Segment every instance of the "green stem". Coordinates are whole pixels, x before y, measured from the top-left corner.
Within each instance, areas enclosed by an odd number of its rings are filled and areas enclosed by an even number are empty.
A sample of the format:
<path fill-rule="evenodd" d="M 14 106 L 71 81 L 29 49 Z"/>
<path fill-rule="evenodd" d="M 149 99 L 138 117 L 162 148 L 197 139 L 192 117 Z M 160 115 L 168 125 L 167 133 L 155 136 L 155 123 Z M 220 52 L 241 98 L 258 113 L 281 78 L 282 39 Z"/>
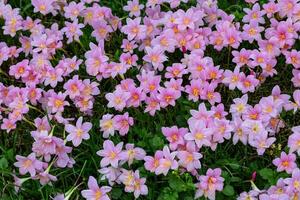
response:
<path fill-rule="evenodd" d="M 23 116 L 23 120 L 35 127 L 35 125 L 32 121 L 28 120 L 25 116 Z"/>
<path fill-rule="evenodd" d="M 44 115 L 46 114 L 44 113 L 39 109 L 29 104 L 27 104 L 28 107 L 39 112 Z"/>

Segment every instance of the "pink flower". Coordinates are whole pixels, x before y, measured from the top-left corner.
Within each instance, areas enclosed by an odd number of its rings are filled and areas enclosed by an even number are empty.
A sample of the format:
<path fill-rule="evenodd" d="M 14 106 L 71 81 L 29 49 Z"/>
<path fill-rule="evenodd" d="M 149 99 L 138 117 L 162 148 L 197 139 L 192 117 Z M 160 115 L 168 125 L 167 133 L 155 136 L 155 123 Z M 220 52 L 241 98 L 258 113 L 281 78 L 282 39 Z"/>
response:
<path fill-rule="evenodd" d="M 279 86 L 277 84 L 272 90 L 272 95 L 275 100 L 276 102 L 276 100 L 280 100 L 284 102 L 288 102 L 288 101 L 290 98 L 290 96 L 286 94 L 281 94 L 281 91 Z"/>
<path fill-rule="evenodd" d="M 252 10 L 248 9 L 250 8 L 245 8 L 243 9 L 246 14 L 243 18 L 243 20 L 242 21 L 246 23 L 247 22 L 257 22 L 263 24 L 265 23 L 265 21 L 263 17 L 263 16 L 265 13 L 265 11 L 260 9 L 260 6 L 257 2 L 252 8 Z"/>
<path fill-rule="evenodd" d="M 246 145 L 248 140 L 248 136 L 246 132 L 244 130 L 243 132 L 242 124 L 243 122 L 240 117 L 234 117 L 232 124 L 233 128 L 233 132 L 234 132 L 233 136 L 232 140 L 233 138 L 233 144 L 235 145 L 239 140 L 245 145 Z"/>
<path fill-rule="evenodd" d="M 214 114 L 214 112 L 212 111 L 207 110 L 206 105 L 204 103 L 200 103 L 198 107 L 198 110 L 190 110 L 190 112 L 192 116 L 188 121 L 189 126 L 193 126 L 193 124 L 201 123 L 201 121 L 205 122 L 206 125 L 210 124 L 213 121 L 211 121 Z"/>
<path fill-rule="evenodd" d="M 229 70 L 225 70 L 224 75 L 224 79 L 223 77 L 222 83 L 223 83 L 228 86 L 230 90 L 234 90 L 238 85 L 241 80 L 240 70 L 239 67 L 236 67 L 233 72 Z"/>
<path fill-rule="evenodd" d="M 85 3 L 81 2 L 77 4 L 75 4 L 77 3 L 73 1 L 68 4 L 68 5 L 63 8 L 65 12 L 64 15 L 65 17 L 70 19 L 74 21 L 80 14 L 85 8 L 84 4 Z"/>
<path fill-rule="evenodd" d="M 299 184 L 300 180 L 300 172 L 299 168 L 295 168 L 297 169 L 294 169 L 292 173 L 292 177 L 290 178 L 286 178 L 284 181 L 286 185 L 287 183 L 286 191 L 288 194 L 291 193 L 298 193 L 300 192 L 300 188 Z"/>
<path fill-rule="evenodd" d="M 297 168 L 297 164 L 295 163 L 296 159 L 296 155 L 292 153 L 293 154 L 286 154 L 285 152 L 281 152 L 280 158 L 277 158 L 272 161 L 272 162 L 276 167 L 277 165 L 277 170 L 278 172 L 285 171 L 290 174 L 292 173 L 295 168 Z"/>
<path fill-rule="evenodd" d="M 44 85 L 46 86 L 49 85 L 53 88 L 55 88 L 57 86 L 58 82 L 62 82 L 63 80 L 62 74 L 63 76 L 63 70 L 60 68 L 49 68 L 49 69 L 46 73 L 46 77 L 44 81 Z"/>
<path fill-rule="evenodd" d="M 91 43 L 89 44 L 91 50 L 86 52 L 85 55 L 86 60 L 85 62 L 86 66 L 86 70 L 89 75 L 95 76 L 102 71 L 103 71 L 103 69 L 107 64 L 107 62 L 109 59 L 105 54 L 103 47 L 100 46 L 102 45 L 96 46 L 95 44 Z"/>
<path fill-rule="evenodd" d="M 183 91 L 184 89 L 182 85 L 183 79 L 176 79 L 172 78 L 172 79 L 169 80 L 171 81 L 166 81 L 164 82 L 164 86 L 167 88 L 171 88 L 179 92 Z"/>
<path fill-rule="evenodd" d="M 129 162 L 128 163 L 129 166 L 133 163 L 134 159 L 137 160 L 143 160 L 146 154 L 146 153 L 143 149 L 138 147 L 134 147 L 134 144 L 126 144 L 125 149 L 126 147 L 125 153 L 126 151 L 126 156 L 125 160 Z"/>
<path fill-rule="evenodd" d="M 292 51 L 288 51 L 284 53 L 286 59 L 286 63 L 288 64 L 292 64 L 296 69 L 300 68 L 300 52 L 294 49 Z"/>
<path fill-rule="evenodd" d="M 157 152 L 156 150 L 154 157 L 149 156 L 145 156 L 144 159 L 145 162 L 144 165 L 147 170 L 151 172 L 155 172 L 158 167 L 159 167 L 159 163 L 161 159 L 162 159 L 164 155 L 163 156 L 163 151 L 158 150 Z"/>
<path fill-rule="evenodd" d="M 214 82 L 210 83 L 206 82 L 205 83 L 203 87 L 203 92 L 201 98 L 202 99 L 208 100 L 211 105 L 214 105 L 216 103 L 220 103 L 221 101 L 221 96 L 219 92 L 215 92 L 215 90 L 217 86 L 218 85 Z"/>
<path fill-rule="evenodd" d="M 268 18 L 272 18 L 270 17 L 273 16 L 279 9 L 278 3 L 277 5 L 274 1 L 270 1 L 270 2 L 264 4 L 263 7 L 263 8 L 266 13 Z"/>
<path fill-rule="evenodd" d="M 110 25 L 108 25 L 106 21 L 102 20 L 98 20 L 100 21 L 96 21 L 92 23 L 92 26 L 94 30 L 92 33 L 92 36 L 94 36 L 98 42 L 102 42 L 103 40 L 107 38 L 108 34 L 108 33 L 113 32 L 113 31 Z"/>
<path fill-rule="evenodd" d="M 49 106 L 51 113 L 63 112 L 64 110 L 64 106 L 65 106 L 70 104 L 66 101 L 65 100 L 67 94 L 59 92 L 57 95 L 56 93 L 52 91 L 50 94 L 48 103 L 46 104 Z"/>
<path fill-rule="evenodd" d="M 243 35 L 241 35 L 244 40 L 248 40 L 251 43 L 253 43 L 254 40 L 258 41 L 261 40 L 261 33 L 264 29 L 263 27 L 259 26 L 257 22 L 250 22 L 250 24 L 245 24 L 243 27 L 244 32 L 241 34 Z"/>
<path fill-rule="evenodd" d="M 118 89 L 113 92 L 114 93 L 109 93 L 105 95 L 105 98 L 109 101 L 107 105 L 110 109 L 110 107 L 114 107 L 116 110 L 121 111 L 125 108 L 127 100 L 130 98 L 130 93 L 128 92 L 126 92 L 121 89 Z"/>
<path fill-rule="evenodd" d="M 186 92 L 189 94 L 188 99 L 190 100 L 194 100 L 192 101 L 196 102 L 200 99 L 199 98 L 203 91 L 203 82 L 201 80 L 197 79 L 198 80 L 194 79 L 190 81 L 190 85 L 187 85 L 185 88 L 185 92 Z"/>
<path fill-rule="evenodd" d="M 62 30 L 65 34 L 68 39 L 67 42 L 68 44 L 72 42 L 74 40 L 79 42 L 79 37 L 84 33 L 80 30 L 85 26 L 83 24 L 79 23 L 78 24 L 78 19 L 76 19 L 71 23 L 66 21 L 65 23 L 65 27 Z"/>
<path fill-rule="evenodd" d="M 42 185 L 51 184 L 51 181 L 57 181 L 57 178 L 54 176 L 50 174 L 46 171 L 45 171 L 43 172 L 42 172 L 38 174 L 34 177 L 33 176 L 34 181 L 35 179 L 39 180 L 40 184 Z"/>
<path fill-rule="evenodd" d="M 31 0 L 31 2 L 34 7 L 34 12 L 40 12 L 44 15 L 45 15 L 53 11 L 53 6 L 54 0 L 46 0 L 48 1 L 40 0 Z"/>
<path fill-rule="evenodd" d="M 300 90 L 296 90 L 293 92 L 293 96 L 294 102 L 289 102 L 289 103 L 285 105 L 285 109 L 288 110 L 294 110 L 294 114 L 300 107 Z"/>
<path fill-rule="evenodd" d="M 189 126 L 190 130 L 190 133 L 186 133 L 188 134 L 184 135 L 184 139 L 188 140 L 189 141 L 195 141 L 196 144 L 198 148 L 201 148 L 203 146 L 210 146 L 211 144 L 211 138 L 213 133 L 211 129 L 206 127 L 206 125 L 203 121 L 199 121 L 199 123 L 190 124 Z"/>
<path fill-rule="evenodd" d="M 173 65 L 172 63 L 172 66 L 166 68 L 167 72 L 165 73 L 165 77 L 168 78 L 183 78 L 181 77 L 185 74 L 187 74 L 186 66 L 182 64 L 178 63 L 174 63 Z"/>
<path fill-rule="evenodd" d="M 146 180 L 146 178 L 140 178 L 139 171 L 140 170 L 136 170 L 134 174 L 134 197 L 137 198 L 141 195 L 147 195 L 148 193 L 148 188 L 145 184 Z"/>
<path fill-rule="evenodd" d="M 33 87 L 28 87 L 27 89 L 28 99 L 29 99 L 31 104 L 33 105 L 37 105 L 37 101 L 42 97 L 42 89 L 38 88 L 31 86 Z"/>
<path fill-rule="evenodd" d="M 186 30 L 188 28 L 193 30 L 195 28 L 195 24 L 194 23 L 200 19 L 205 15 L 201 12 L 194 13 L 193 9 L 189 9 L 185 12 L 181 9 L 176 12 L 177 16 L 177 17 L 174 22 L 174 23 L 178 25 L 178 29 L 182 31 Z M 198 17 L 195 17 L 196 16 Z"/>
<path fill-rule="evenodd" d="M 201 166 L 200 159 L 202 158 L 202 154 L 198 152 L 198 150 L 194 142 L 188 142 L 186 145 L 186 150 L 184 150 L 178 151 L 177 157 L 179 158 L 179 165 L 184 167 L 188 170 L 186 171 L 192 172 L 196 170 L 201 168 Z"/>
<path fill-rule="evenodd" d="M 150 47 L 145 47 L 146 54 L 143 58 L 143 60 L 152 64 L 154 68 L 154 69 L 158 69 L 158 70 L 162 71 L 164 66 L 163 67 L 163 62 L 167 61 L 167 57 L 164 55 L 164 51 L 157 45 L 152 48 Z"/>
<path fill-rule="evenodd" d="M 140 10 L 144 8 L 144 5 L 143 4 L 139 4 L 139 1 L 138 0 L 135 0 L 131 1 L 127 1 L 127 5 L 122 8 L 126 11 L 129 11 L 129 15 L 130 17 L 134 16 L 136 17 L 140 16 Z"/>
<path fill-rule="evenodd" d="M 111 164 L 111 166 L 117 168 L 120 160 L 124 160 L 125 157 L 126 159 L 126 154 L 123 152 L 122 151 L 123 142 L 120 143 L 115 146 L 113 142 L 110 140 L 105 140 L 103 144 L 103 150 L 101 150 L 97 151 L 97 155 L 103 157 L 100 163 L 101 167 L 105 167 Z"/>
<path fill-rule="evenodd" d="M 177 152 L 172 152 L 172 154 L 167 146 L 166 145 L 163 149 L 163 159 L 162 157 L 159 161 L 159 166 L 156 168 L 155 173 L 156 175 L 163 174 L 166 176 L 170 169 L 174 169 L 173 170 L 178 168 L 178 163 L 175 159 L 175 157 L 177 154 Z"/>
<path fill-rule="evenodd" d="M 81 194 L 85 199 L 90 200 L 110 200 L 109 196 L 106 194 L 111 191 L 111 187 L 107 186 L 102 186 L 100 189 L 97 183 L 97 180 L 92 176 L 90 176 L 88 182 L 88 190 L 85 190 L 81 191 Z"/>
<path fill-rule="evenodd" d="M 273 117 L 273 118 L 277 116 L 282 110 L 282 106 L 283 108 L 284 103 L 283 101 L 279 99 L 275 100 L 272 95 L 268 97 L 262 97 L 259 103 L 261 105 L 262 109 L 262 113 L 270 118 Z"/>
<path fill-rule="evenodd" d="M 16 121 L 11 119 L 7 119 L 6 118 L 2 119 L 1 129 L 4 130 L 8 131 L 6 132 L 8 133 L 12 130 L 16 128 Z"/>
<path fill-rule="evenodd" d="M 223 186 L 224 178 L 221 177 L 221 169 L 219 168 L 215 168 L 217 169 L 208 169 L 206 173 L 206 175 L 202 175 L 198 178 L 200 182 L 196 184 L 197 190 L 195 196 L 195 198 L 199 198 L 199 197 L 203 196 L 211 200 L 214 200 L 216 191 L 221 191 L 223 190 Z"/>
<path fill-rule="evenodd" d="M 259 192 L 255 190 L 252 190 L 248 192 L 242 192 L 238 198 L 236 199 L 239 200 L 250 200 L 248 199 L 252 200 L 256 200 L 258 196 Z M 259 199 L 263 200 L 265 200 L 261 198 L 261 195 Z"/>
<path fill-rule="evenodd" d="M 140 106 L 143 101 L 145 100 L 146 96 L 143 90 L 142 89 L 142 88 L 131 87 L 129 90 L 131 96 L 129 100 L 128 101 L 128 106 L 131 106 L 136 107 Z"/>
<path fill-rule="evenodd" d="M 244 121 L 243 122 L 241 127 L 243 132 L 249 136 L 249 140 L 255 140 L 256 137 L 261 134 L 265 133 L 265 128 L 262 122 L 258 120 L 253 120 L 247 119 Z"/>
<path fill-rule="evenodd" d="M 141 82 L 141 86 L 144 91 L 144 92 L 148 93 L 152 93 L 157 92 L 160 86 L 161 76 L 159 75 L 155 75 L 153 71 L 147 72 L 143 71 L 141 75 L 137 76 L 140 82 Z"/>
<path fill-rule="evenodd" d="M 103 115 L 101 120 L 100 121 L 100 127 L 102 132 L 103 130 L 103 137 L 108 139 L 109 135 L 114 135 L 115 127 L 113 117 L 114 116 L 110 114 L 106 114 L 104 115 Z"/>
<path fill-rule="evenodd" d="M 101 179 L 104 180 L 102 179 L 107 179 L 110 185 L 114 185 L 115 183 L 115 182 L 119 184 L 120 182 L 120 180 L 118 180 L 121 174 L 120 168 L 108 167 L 104 168 L 101 168 L 101 169 L 97 171 L 103 175 Z"/>
<path fill-rule="evenodd" d="M 1 42 L 0 43 L 0 64 L 4 63 L 3 62 L 8 60 L 10 56 L 9 55 L 9 49 L 6 44 L 7 43 Z"/>
<path fill-rule="evenodd" d="M 155 7 L 156 5 L 160 5 L 162 2 L 162 0 L 147 0 L 146 7 Z"/>
<path fill-rule="evenodd" d="M 296 5 L 298 5 L 296 0 L 282 0 L 278 2 L 278 7 L 280 8 L 279 11 L 280 16 L 283 17 L 288 16 L 288 17 L 292 16 L 293 11 L 296 7 Z"/>
<path fill-rule="evenodd" d="M 255 91 L 255 87 L 259 84 L 259 80 L 257 79 L 252 75 L 244 76 L 246 75 L 242 74 L 240 83 L 237 85 L 238 89 L 242 91 L 242 93 L 253 92 Z"/>
<path fill-rule="evenodd" d="M 146 36 L 146 26 L 144 25 L 140 25 L 141 19 L 142 18 L 138 17 L 133 20 L 129 18 L 126 19 L 126 23 L 128 23 L 122 27 L 121 30 L 121 31 L 127 35 L 129 40 L 131 40 L 135 38 L 138 39 L 144 39 Z"/>
<path fill-rule="evenodd" d="M 82 141 L 82 139 L 87 140 L 91 137 L 90 136 L 88 133 L 91 128 L 92 128 L 92 124 L 90 122 L 86 122 L 82 123 L 83 119 L 83 117 L 81 117 L 77 120 L 76 125 L 77 126 L 70 125 L 72 124 L 67 124 L 65 127 L 66 132 L 70 133 L 69 134 L 66 139 L 68 140 L 66 141 L 72 141 L 73 145 L 76 147 L 80 145 Z"/>
<path fill-rule="evenodd" d="M 134 122 L 132 117 L 129 116 L 128 112 L 127 112 L 122 115 L 117 115 L 113 118 L 113 122 L 116 130 L 118 130 L 120 135 L 123 136 L 127 134 L 129 130 L 129 127 L 132 126 L 133 126 Z"/>
<path fill-rule="evenodd" d="M 181 96 L 181 92 L 176 90 L 172 88 L 160 88 L 159 90 L 159 94 L 157 96 L 160 101 L 160 106 L 163 108 L 167 107 L 169 105 L 175 106 L 175 101 Z"/>
<path fill-rule="evenodd" d="M 133 50 L 138 47 L 136 43 L 134 42 L 136 41 L 130 41 L 126 39 L 123 39 L 121 48 L 123 48 L 123 51 L 126 52 L 133 53 Z"/>
<path fill-rule="evenodd" d="M 147 195 L 148 193 L 148 189 L 146 185 L 145 186 L 146 179 L 144 178 L 140 178 L 139 171 L 140 170 L 137 170 L 134 172 L 130 170 L 129 171 L 124 169 L 123 168 L 123 173 L 121 174 L 119 178 L 121 182 L 125 185 L 125 191 L 128 192 L 134 192 L 134 197 L 137 198 L 141 195 Z"/>
<path fill-rule="evenodd" d="M 293 152 L 297 151 L 298 155 L 300 155 L 300 126 L 295 126 L 297 127 L 293 127 L 292 130 L 293 134 L 290 135 L 288 139 L 288 147 L 290 148 L 289 153 L 293 153 Z"/>
<path fill-rule="evenodd" d="M 220 143 L 224 142 L 224 138 L 225 139 L 229 140 L 231 136 L 231 132 L 233 131 L 233 128 L 229 122 L 229 120 L 224 119 L 218 120 L 220 119 L 216 119 L 214 120 L 213 131 L 213 141 L 216 142 Z"/>
<path fill-rule="evenodd" d="M 170 149 L 172 150 L 176 150 L 178 147 L 178 145 L 184 145 L 185 143 L 183 137 L 184 139 L 184 135 L 189 131 L 185 128 L 179 128 L 176 126 L 172 126 L 174 127 L 162 127 L 162 131 L 164 135 L 170 143 Z"/>
<path fill-rule="evenodd" d="M 243 48 L 239 51 L 232 51 L 232 55 L 235 57 L 231 60 L 238 65 L 237 66 L 237 67 L 241 67 L 245 65 L 248 65 L 249 63 L 249 58 L 250 60 L 251 51 L 249 50 L 247 50 Z"/>
<path fill-rule="evenodd" d="M 154 116 L 156 111 L 159 110 L 160 110 L 159 98 L 158 100 L 157 95 L 158 94 L 154 94 L 154 95 L 149 96 L 151 97 L 146 97 L 145 102 L 147 104 L 146 108 L 144 112 L 150 112 L 148 113 L 152 116 Z"/>
<path fill-rule="evenodd" d="M 258 155 L 263 155 L 266 149 L 270 147 L 276 140 L 277 139 L 273 137 L 269 137 L 268 139 L 268 135 L 267 132 L 263 132 L 265 133 L 262 133 L 256 136 L 255 139 L 249 141 L 249 144 L 252 146 L 257 148 L 257 151 Z"/>
<path fill-rule="evenodd" d="M 29 60 L 24 60 L 20 62 L 15 65 L 10 66 L 9 75 L 13 76 L 17 79 L 19 79 L 21 77 L 26 77 L 28 74 L 29 64 Z"/>
<path fill-rule="evenodd" d="M 158 46 L 163 50 L 168 52 L 172 52 L 172 54 L 175 50 L 176 44 L 177 46 L 177 41 L 175 40 L 175 36 L 172 30 L 168 29 L 165 31 L 160 35 L 151 40 L 151 46 Z"/>
<path fill-rule="evenodd" d="M 284 47 L 286 45 L 290 45 L 290 46 L 294 44 L 294 37 L 292 32 L 288 31 L 288 27 L 286 23 L 284 22 L 279 22 L 277 26 L 276 25 L 276 30 L 270 32 L 270 37 L 271 35 L 277 39 L 277 43 L 278 43 L 280 47 Z"/>
<path fill-rule="evenodd" d="M 75 75 L 73 78 L 68 80 L 64 85 L 64 89 L 66 90 L 65 94 L 69 95 L 70 98 L 73 99 L 78 96 L 80 96 L 82 92 L 84 87 L 83 82 L 79 79 L 78 75 Z"/>
<path fill-rule="evenodd" d="M 13 165 L 19 168 L 19 170 L 20 174 L 23 175 L 27 173 L 28 172 L 30 173 L 31 177 L 35 176 L 37 172 L 43 170 L 43 162 L 42 162 L 37 159 L 36 160 L 36 155 L 35 153 L 31 153 L 28 157 L 24 157 L 19 155 L 16 156 L 17 162 Z"/>
<path fill-rule="evenodd" d="M 259 46 L 259 50 L 263 52 L 265 52 L 270 56 L 279 56 L 281 53 L 280 47 L 278 43 L 278 40 L 274 37 L 272 37 L 268 40 L 259 40 L 258 42 Z"/>

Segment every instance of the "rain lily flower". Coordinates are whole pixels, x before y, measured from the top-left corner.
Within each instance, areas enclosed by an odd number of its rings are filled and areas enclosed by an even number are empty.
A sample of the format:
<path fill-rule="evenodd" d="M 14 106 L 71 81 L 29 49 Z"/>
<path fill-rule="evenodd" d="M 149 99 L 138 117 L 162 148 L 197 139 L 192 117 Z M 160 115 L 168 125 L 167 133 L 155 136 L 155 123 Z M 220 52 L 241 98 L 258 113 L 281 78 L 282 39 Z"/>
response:
<path fill-rule="evenodd" d="M 281 154 L 280 158 L 278 158 L 274 159 L 272 163 L 276 166 L 277 166 L 277 171 L 284 171 L 284 170 L 289 174 L 293 172 L 293 171 L 297 166 L 295 162 L 296 158 L 296 155 L 292 153 L 293 154 L 286 154 L 285 152 L 281 152 Z"/>
<path fill-rule="evenodd" d="M 97 181 L 94 177 L 90 176 L 88 180 L 88 190 L 83 190 L 82 189 L 81 194 L 85 199 L 90 200 L 108 200 L 110 199 L 107 193 L 111 191 L 111 187 L 107 186 L 98 187 Z"/>
<path fill-rule="evenodd" d="M 17 162 L 13 164 L 20 169 L 19 170 L 19 171 L 21 175 L 23 175 L 29 172 L 31 176 L 32 177 L 36 175 L 37 173 L 37 171 L 39 171 L 43 170 L 44 166 L 43 162 L 42 162 L 36 158 L 36 154 L 35 153 L 31 153 L 28 157 L 24 157 L 19 155 L 16 156 Z"/>
<path fill-rule="evenodd" d="M 66 141 L 72 141 L 72 142 L 75 147 L 79 146 L 82 141 L 82 139 L 87 140 L 91 137 L 90 136 L 88 133 L 91 128 L 92 128 L 92 124 L 90 122 L 86 122 L 82 123 L 83 121 L 83 117 L 81 117 L 77 120 L 76 125 L 77 126 L 70 125 L 72 124 L 67 124 L 65 127 L 66 132 L 70 133 L 69 134 L 66 139 L 68 140 Z"/>
<path fill-rule="evenodd" d="M 101 167 L 105 167 L 111 164 L 111 166 L 117 168 L 120 160 L 124 160 L 126 158 L 126 154 L 122 151 L 123 143 L 123 142 L 120 143 L 115 146 L 113 142 L 110 140 L 105 140 L 103 144 L 103 150 L 99 150 L 96 154 L 102 157 L 103 157 L 100 164 L 101 164 Z"/>

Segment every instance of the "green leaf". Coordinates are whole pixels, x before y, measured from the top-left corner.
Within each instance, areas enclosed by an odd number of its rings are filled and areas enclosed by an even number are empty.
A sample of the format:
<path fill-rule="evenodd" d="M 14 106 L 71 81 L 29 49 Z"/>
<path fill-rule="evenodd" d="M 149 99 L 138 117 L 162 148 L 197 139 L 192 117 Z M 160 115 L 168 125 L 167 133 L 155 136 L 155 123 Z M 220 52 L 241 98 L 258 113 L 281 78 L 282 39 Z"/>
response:
<path fill-rule="evenodd" d="M 241 178 L 237 177 L 231 177 L 230 181 L 233 182 L 241 182 L 243 180 Z"/>
<path fill-rule="evenodd" d="M 122 194 L 122 189 L 120 188 L 113 188 L 111 193 L 112 197 L 112 199 L 120 199 L 120 198 Z"/>
<path fill-rule="evenodd" d="M 225 182 L 230 182 L 231 177 L 230 176 L 228 172 L 226 171 L 222 171 L 222 176 L 225 180 Z"/>
<path fill-rule="evenodd" d="M 158 200 L 178 200 L 178 193 L 176 191 L 172 190 L 170 189 L 172 188 L 166 187 L 168 188 L 164 188 L 161 194 L 159 195 Z"/>
<path fill-rule="evenodd" d="M 153 148 L 153 149 L 157 150 L 155 149 L 161 149 L 163 147 L 164 143 L 163 139 L 162 138 L 158 136 L 154 136 L 151 140 L 151 141 L 150 143 Z"/>
<path fill-rule="evenodd" d="M 234 188 L 230 185 L 226 185 L 222 192 L 224 193 L 222 194 L 225 194 L 227 196 L 233 196 L 235 192 L 234 193 Z"/>
<path fill-rule="evenodd" d="M 259 173 L 259 174 L 263 179 L 268 180 L 272 178 L 273 178 L 273 170 L 268 168 L 264 168 L 260 170 Z"/>
<path fill-rule="evenodd" d="M 13 149 L 10 149 L 5 152 L 5 157 L 8 159 L 6 160 L 14 161 L 14 154 Z"/>
<path fill-rule="evenodd" d="M 3 157 L 3 158 L 0 159 L 0 169 L 6 169 L 8 167 L 8 163 L 7 159 Z"/>
<path fill-rule="evenodd" d="M 264 168 L 259 171 L 259 175 L 265 180 L 266 180 L 271 184 L 275 183 L 276 181 L 276 179 L 275 174 L 273 170 L 269 168 Z"/>
<path fill-rule="evenodd" d="M 179 178 L 181 177 L 171 176 L 169 180 L 169 186 L 174 190 L 179 192 L 186 191 L 187 189 L 185 183 L 182 179 Z"/>

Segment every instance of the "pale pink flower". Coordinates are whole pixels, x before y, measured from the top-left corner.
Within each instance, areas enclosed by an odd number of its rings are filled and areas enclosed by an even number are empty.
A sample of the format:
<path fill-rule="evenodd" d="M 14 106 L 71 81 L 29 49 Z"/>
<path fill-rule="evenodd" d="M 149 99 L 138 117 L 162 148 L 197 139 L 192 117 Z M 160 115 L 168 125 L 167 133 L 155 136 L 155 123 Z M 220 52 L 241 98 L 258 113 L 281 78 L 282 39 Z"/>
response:
<path fill-rule="evenodd" d="M 29 172 L 31 176 L 32 177 L 36 175 L 37 171 L 39 171 L 43 170 L 44 166 L 43 167 L 43 162 L 42 162 L 36 158 L 36 154 L 35 153 L 31 153 L 31 154 L 26 157 L 25 157 L 18 155 L 16 156 L 17 162 L 13 165 L 19 168 L 19 170 L 20 174 L 23 175 Z"/>
<path fill-rule="evenodd" d="M 79 146 L 82 141 L 82 139 L 87 140 L 90 138 L 89 131 L 92 127 L 92 125 L 90 122 L 86 122 L 82 123 L 83 119 L 83 117 L 81 117 L 77 120 L 76 125 L 77 126 L 70 125 L 72 124 L 67 124 L 65 127 L 66 132 L 70 133 L 69 134 L 66 139 L 68 140 L 66 141 L 72 141 L 72 142 L 75 147 Z"/>
<path fill-rule="evenodd" d="M 107 186 L 102 186 L 100 189 L 97 183 L 97 180 L 92 176 L 90 176 L 88 182 L 88 190 L 83 190 L 82 189 L 81 194 L 85 199 L 90 200 L 110 200 L 109 196 L 106 194 L 111 191 L 111 187 Z"/>
<path fill-rule="evenodd" d="M 101 150 L 97 151 L 97 155 L 103 157 L 100 163 L 101 167 L 105 167 L 109 165 L 116 168 L 118 167 L 119 163 L 120 160 L 124 160 L 124 159 L 126 156 L 124 152 L 122 150 L 123 142 L 120 143 L 115 146 L 113 142 L 110 140 L 105 140 L 103 144 L 103 150 Z"/>
<path fill-rule="evenodd" d="M 167 146 L 166 145 L 163 149 L 163 159 L 162 157 L 159 161 L 159 166 L 156 168 L 155 173 L 156 175 L 160 174 L 164 174 L 166 176 L 170 169 L 174 169 L 173 170 L 178 168 L 178 163 L 175 159 L 176 154 L 177 156 L 177 152 L 172 152 L 172 154 Z"/>
<path fill-rule="evenodd" d="M 295 163 L 296 159 L 296 155 L 292 153 L 293 154 L 286 154 L 285 152 L 281 152 L 280 158 L 277 158 L 272 161 L 272 162 L 276 167 L 277 165 L 277 170 L 278 172 L 285 171 L 290 174 L 291 174 L 294 169 L 297 168 L 297 164 Z"/>

